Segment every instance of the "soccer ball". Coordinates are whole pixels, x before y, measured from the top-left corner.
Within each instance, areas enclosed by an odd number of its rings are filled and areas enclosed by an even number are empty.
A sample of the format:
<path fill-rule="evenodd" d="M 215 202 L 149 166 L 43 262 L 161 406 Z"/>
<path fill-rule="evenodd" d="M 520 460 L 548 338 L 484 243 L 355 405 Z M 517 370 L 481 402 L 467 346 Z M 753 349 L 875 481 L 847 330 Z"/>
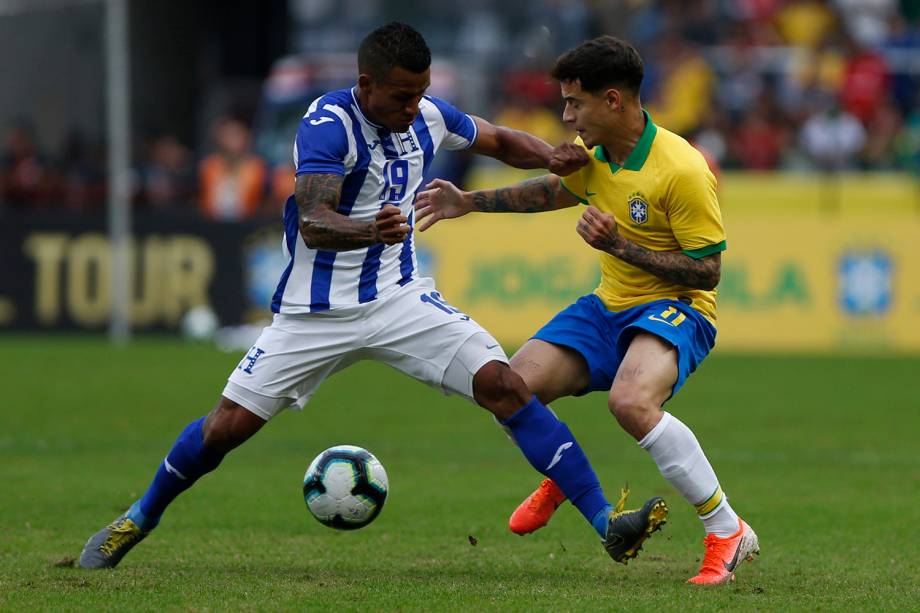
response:
<path fill-rule="evenodd" d="M 351 445 L 340 445 L 328 449 L 319 454 L 310 464 L 304 477 L 303 492 L 307 508 L 315 518 L 326 526 L 343 530 L 357 529 L 366 526 L 376 518 L 382 509 L 388 495 L 388 480 L 386 472 L 377 458 L 365 449 Z"/>

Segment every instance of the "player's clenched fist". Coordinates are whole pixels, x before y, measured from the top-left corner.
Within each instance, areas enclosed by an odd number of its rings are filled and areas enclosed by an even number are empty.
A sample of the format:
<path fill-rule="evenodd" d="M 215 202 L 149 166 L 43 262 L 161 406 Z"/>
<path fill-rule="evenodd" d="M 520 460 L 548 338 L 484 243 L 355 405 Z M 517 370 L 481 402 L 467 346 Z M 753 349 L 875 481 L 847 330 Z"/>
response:
<path fill-rule="evenodd" d="M 590 160 L 588 153 L 584 148 L 574 143 L 565 143 L 554 148 L 552 152 L 550 161 L 548 165 L 548 170 L 558 176 L 566 176 L 585 166 Z"/>
<path fill-rule="evenodd" d="M 397 244 L 403 242 L 411 231 L 411 227 L 407 223 L 407 217 L 403 215 L 398 207 L 391 205 L 385 205 L 376 216 L 374 224 L 376 236 L 379 242 L 389 245 Z"/>
<path fill-rule="evenodd" d="M 576 227 L 578 234 L 590 245 L 596 249 L 607 252 L 614 248 L 620 239 L 616 222 L 614 216 L 603 212 L 592 206 L 588 206 L 584 211 Z"/>

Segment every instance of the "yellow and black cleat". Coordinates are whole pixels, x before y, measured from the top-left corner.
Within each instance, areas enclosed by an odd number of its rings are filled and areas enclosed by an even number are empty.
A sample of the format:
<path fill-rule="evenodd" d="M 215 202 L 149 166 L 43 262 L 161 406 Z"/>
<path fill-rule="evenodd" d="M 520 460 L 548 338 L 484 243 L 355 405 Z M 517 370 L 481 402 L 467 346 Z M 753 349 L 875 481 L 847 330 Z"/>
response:
<path fill-rule="evenodd" d="M 666 502 L 660 497 L 654 497 L 650 499 L 639 509 L 623 510 L 629 494 L 628 484 L 621 492 L 621 497 L 609 518 L 607 530 L 603 543 L 608 554 L 616 561 L 623 564 L 627 564 L 629 559 L 636 557 L 646 539 L 650 537 L 652 533 L 658 530 L 667 522 L 668 510 Z"/>

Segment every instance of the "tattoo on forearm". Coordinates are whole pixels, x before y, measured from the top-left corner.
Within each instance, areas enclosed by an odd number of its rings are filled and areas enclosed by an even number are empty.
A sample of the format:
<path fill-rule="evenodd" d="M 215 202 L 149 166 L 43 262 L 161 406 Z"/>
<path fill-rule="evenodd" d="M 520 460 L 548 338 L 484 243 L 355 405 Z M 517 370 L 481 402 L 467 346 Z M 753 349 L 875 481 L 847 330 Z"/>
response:
<path fill-rule="evenodd" d="M 558 180 L 554 181 L 550 175 L 545 175 L 537 178 L 528 180 L 512 186 L 493 190 L 484 190 L 473 192 L 473 205 L 475 210 L 483 212 L 509 212 L 528 213 L 554 210 L 556 206 L 556 200 L 560 188 Z"/>
<path fill-rule="evenodd" d="M 335 251 L 342 251 L 366 247 L 379 241 L 374 223 L 353 220 L 336 212 L 340 197 L 343 180 L 342 176 L 335 174 L 305 174 L 298 177 L 295 186 L 295 199 L 298 207 L 300 232 L 306 244 L 311 248 Z"/>
<path fill-rule="evenodd" d="M 621 237 L 621 247 L 610 250 L 611 254 L 620 259 L 662 279 L 683 286 L 708 290 L 715 288 L 720 279 L 721 257 L 719 253 L 697 259 L 680 252 L 661 252 L 648 249 Z"/>

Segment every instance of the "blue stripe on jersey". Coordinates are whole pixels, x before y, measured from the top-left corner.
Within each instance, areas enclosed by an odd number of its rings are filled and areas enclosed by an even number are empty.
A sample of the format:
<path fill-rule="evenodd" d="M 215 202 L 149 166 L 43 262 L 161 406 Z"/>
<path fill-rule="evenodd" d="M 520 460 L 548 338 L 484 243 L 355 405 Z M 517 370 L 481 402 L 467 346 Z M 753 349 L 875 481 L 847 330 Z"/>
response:
<path fill-rule="evenodd" d="M 331 281 L 334 268 L 334 261 L 338 252 L 321 250 L 316 253 L 313 266 L 313 274 L 311 282 L 311 297 L 310 310 L 311 312 L 328 310 L 330 308 L 329 297 L 331 286 Z"/>
<path fill-rule="evenodd" d="M 412 258 L 413 248 L 411 233 L 404 241 L 400 255 L 400 267 L 401 277 L 397 284 L 403 286 L 412 280 L 412 274 L 414 270 Z M 414 210 L 409 213 L 408 224 L 414 230 Z"/>
<path fill-rule="evenodd" d="M 369 248 L 362 266 L 359 284 L 359 303 L 365 303 L 374 300 L 377 295 L 376 283 L 380 265 L 380 258 L 386 246 L 382 243 L 378 243 Z"/>
<path fill-rule="evenodd" d="M 423 171 L 422 172 L 423 181 L 427 180 L 427 173 L 434 157 L 434 148 L 429 129 L 426 122 L 420 113 L 414 124 L 415 131 L 418 138 L 423 149 L 424 155 Z"/>
<path fill-rule="evenodd" d="M 284 216 L 285 238 L 288 252 L 290 256 L 289 262 L 282 274 L 271 303 L 271 311 L 279 314 L 283 295 L 294 263 L 294 254 L 298 232 L 298 208 L 293 194 L 286 202 L 284 210 Z"/>
<path fill-rule="evenodd" d="M 378 141 L 382 147 L 386 159 L 394 159 L 399 157 L 399 154 L 396 150 L 391 137 L 392 133 L 385 128 L 379 128 L 377 131 Z"/>
<path fill-rule="evenodd" d="M 359 283 L 359 293 L 358 297 L 359 303 L 365 303 L 374 300 L 377 296 L 377 289 L 376 285 L 378 277 L 381 257 L 386 245 L 381 243 L 369 247 L 363 262 Z M 386 160 L 399 159 L 399 154 L 394 145 L 391 132 L 385 128 L 378 128 L 377 135 Z M 381 204 L 381 208 L 389 203 L 385 200 Z M 387 170 L 386 163 L 384 169 L 385 174 Z M 385 198 L 385 194 L 380 197 Z"/>
<path fill-rule="evenodd" d="M 424 153 L 422 175 L 424 184 L 428 179 L 427 174 L 434 157 L 434 147 L 429 129 L 425 120 L 420 114 L 413 126 Z M 401 278 L 397 283 L 401 286 L 406 284 L 413 279 L 414 270 L 413 261 L 413 238 L 411 234 L 405 240 L 399 257 Z M 409 213 L 408 225 L 414 229 L 414 206 Z M 417 191 L 412 200 L 413 206 L 418 192 Z"/>
<path fill-rule="evenodd" d="M 363 135 L 360 122 L 353 112 L 353 108 L 349 105 L 346 109 L 352 120 L 352 129 L 356 146 L 357 160 L 353 169 L 345 178 L 337 212 L 344 215 L 349 215 L 353 207 L 365 180 L 371 159 L 371 155 L 368 149 L 368 145 Z"/>
<path fill-rule="evenodd" d="M 337 212 L 345 216 L 349 216 L 366 178 L 371 157 L 360 126 L 360 121 L 355 115 L 351 104 L 343 105 L 344 110 L 349 114 L 352 122 L 352 129 L 356 145 L 357 161 L 351 172 L 346 175 L 343 184 Z M 314 260 L 313 273 L 311 285 L 311 295 L 310 308 L 311 312 L 328 310 L 330 306 L 329 298 L 336 255 L 336 251 L 318 251 Z"/>
<path fill-rule="evenodd" d="M 476 128 L 475 124 L 471 118 L 446 101 L 433 96 L 425 96 L 425 98 L 431 101 L 436 106 L 443 116 L 447 130 L 464 138 L 472 144 L 475 140 L 476 136 Z"/>

